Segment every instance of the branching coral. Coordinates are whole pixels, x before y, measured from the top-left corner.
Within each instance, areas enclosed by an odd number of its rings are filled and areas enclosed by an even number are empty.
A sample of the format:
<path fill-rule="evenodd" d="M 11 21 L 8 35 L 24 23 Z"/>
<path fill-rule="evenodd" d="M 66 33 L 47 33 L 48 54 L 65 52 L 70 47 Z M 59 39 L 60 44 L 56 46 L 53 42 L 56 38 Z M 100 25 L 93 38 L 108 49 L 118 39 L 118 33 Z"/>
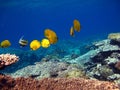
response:
<path fill-rule="evenodd" d="M 2 68 L 6 66 L 10 65 L 18 61 L 19 59 L 19 57 L 14 54 L 1 54 L 0 57 L 0 68 Z"/>

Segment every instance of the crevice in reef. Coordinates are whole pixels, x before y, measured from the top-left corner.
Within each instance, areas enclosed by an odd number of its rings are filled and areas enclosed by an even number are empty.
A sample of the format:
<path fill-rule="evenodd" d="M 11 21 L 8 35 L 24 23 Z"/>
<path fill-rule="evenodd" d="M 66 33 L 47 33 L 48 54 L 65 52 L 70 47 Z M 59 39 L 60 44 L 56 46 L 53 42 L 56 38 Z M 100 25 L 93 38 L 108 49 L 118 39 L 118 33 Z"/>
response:
<path fill-rule="evenodd" d="M 92 62 L 96 63 L 100 63 L 104 64 L 105 62 L 103 61 L 107 58 L 109 57 L 107 56 L 111 56 L 112 53 L 120 53 L 120 50 L 113 50 L 111 51 L 106 51 L 98 53 L 97 55 L 92 58 L 91 59 Z"/>

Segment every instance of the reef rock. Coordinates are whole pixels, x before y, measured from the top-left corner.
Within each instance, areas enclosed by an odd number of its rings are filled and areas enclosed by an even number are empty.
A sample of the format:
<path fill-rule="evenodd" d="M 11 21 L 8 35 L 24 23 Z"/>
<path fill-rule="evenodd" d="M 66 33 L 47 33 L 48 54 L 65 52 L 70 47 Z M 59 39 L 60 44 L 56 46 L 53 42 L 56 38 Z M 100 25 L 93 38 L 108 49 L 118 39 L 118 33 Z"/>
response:
<path fill-rule="evenodd" d="M 116 41 L 120 43 L 120 33 L 110 33 L 108 36 L 109 39 L 115 41 Z"/>
<path fill-rule="evenodd" d="M 85 71 L 89 78 L 95 78 L 101 80 L 105 80 L 117 82 L 120 82 L 120 79 L 114 78 L 113 80 L 113 75 L 115 78 L 116 74 L 120 74 L 120 49 L 119 45 L 117 45 L 111 44 L 111 40 L 109 39 L 105 39 L 107 40 L 98 41 L 100 42 L 95 42 L 93 43 L 93 47 L 96 47 L 92 50 L 91 50 L 88 52 L 74 59 L 70 59 L 70 56 L 64 58 L 63 60 L 69 63 L 75 63 L 80 65 L 83 66 Z"/>
<path fill-rule="evenodd" d="M 64 60 L 65 61 L 71 63 L 75 63 L 82 64 L 82 65 L 86 63 L 87 62 L 89 62 L 94 59 L 91 58 L 97 58 L 98 55 L 100 59 L 100 55 L 101 57 L 103 54 L 103 58 L 102 58 L 103 60 L 105 56 L 106 58 L 112 54 L 112 53 L 116 52 L 120 52 L 120 50 L 119 46 L 115 45 L 111 45 L 110 42 L 110 40 L 108 39 L 105 40 L 93 43 L 93 47 L 96 47 L 96 49 L 88 51 L 88 52 L 74 59 L 70 59 L 69 57 L 65 58 L 67 57 L 63 58 Z"/>
<path fill-rule="evenodd" d="M 108 37 L 110 38 L 102 41 L 101 41 L 93 43 L 93 45 L 97 48 L 94 50 L 92 50 L 92 52 L 90 50 L 89 52 L 83 55 L 87 55 L 88 57 L 87 56 L 88 60 L 87 58 L 88 61 L 84 63 L 87 75 L 89 75 L 91 77 L 101 80 L 105 80 L 117 82 L 120 82 L 119 76 L 120 72 L 120 50 L 119 43 L 113 44 L 112 42 L 111 44 L 111 40 L 113 43 L 113 40 L 116 40 L 118 43 L 119 39 L 119 36 L 120 34 L 110 34 Z M 77 62 L 81 63 L 82 62 L 81 59 L 82 56 L 81 56 L 77 58 Z M 118 35 L 114 37 L 113 37 L 114 35 Z M 91 52 L 91 54 L 89 54 L 90 52 Z M 83 60 L 85 59 L 84 57 Z"/>
<path fill-rule="evenodd" d="M 11 76 L 16 78 L 17 77 L 30 77 L 38 79 L 52 77 L 56 78 L 54 77 L 78 77 L 76 76 L 81 77 L 85 77 L 84 71 L 82 71 L 82 68 L 80 68 L 73 64 L 72 66 L 72 64 L 68 64 L 64 62 L 50 61 L 45 62 L 41 61 L 43 62 L 37 62 L 33 65 L 30 65 L 18 70 L 15 72 L 9 72 L 9 73 L 4 71 L 3 73 L 1 70 L 1 73 L 8 74 Z M 75 73 L 70 74 L 71 72 L 72 71 Z"/>

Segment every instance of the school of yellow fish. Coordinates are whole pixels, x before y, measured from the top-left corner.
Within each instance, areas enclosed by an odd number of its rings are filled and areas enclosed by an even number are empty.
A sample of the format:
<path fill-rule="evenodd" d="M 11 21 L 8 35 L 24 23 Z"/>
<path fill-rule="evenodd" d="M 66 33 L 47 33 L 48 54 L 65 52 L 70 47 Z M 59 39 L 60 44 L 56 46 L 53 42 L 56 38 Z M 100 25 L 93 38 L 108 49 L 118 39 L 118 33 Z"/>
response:
<path fill-rule="evenodd" d="M 53 30 L 49 29 L 45 29 L 44 31 L 44 35 L 45 39 L 44 37 L 41 41 L 37 40 L 32 40 L 30 43 L 30 49 L 32 50 L 36 50 L 40 48 L 40 47 L 47 48 L 52 44 L 58 43 L 57 42 L 58 40 L 58 36 L 57 35 Z M 70 36 L 74 36 L 74 32 L 77 31 L 75 32 L 80 32 L 81 27 L 80 22 L 76 19 L 74 19 L 73 24 L 73 26 L 71 26 L 70 31 Z M 20 46 L 20 47 L 24 47 L 28 45 L 28 40 L 23 39 L 24 36 L 22 36 L 19 40 L 19 42 L 18 42 Z M 10 46 L 11 46 L 11 42 L 8 40 L 4 40 L 0 43 L 0 47 L 2 48 L 6 48 Z"/>

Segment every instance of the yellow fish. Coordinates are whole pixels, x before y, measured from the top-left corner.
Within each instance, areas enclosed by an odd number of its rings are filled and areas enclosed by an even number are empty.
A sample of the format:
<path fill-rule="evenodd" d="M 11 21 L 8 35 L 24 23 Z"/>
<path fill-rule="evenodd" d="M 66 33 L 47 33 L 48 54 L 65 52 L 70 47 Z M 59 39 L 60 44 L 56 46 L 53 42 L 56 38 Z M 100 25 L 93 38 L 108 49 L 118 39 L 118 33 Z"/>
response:
<path fill-rule="evenodd" d="M 23 39 L 24 36 L 23 36 L 19 39 L 19 43 L 20 47 L 23 47 L 27 45 L 28 43 L 28 41 Z"/>
<path fill-rule="evenodd" d="M 39 41 L 37 40 L 33 40 L 30 44 L 30 46 L 31 50 L 35 50 L 39 49 L 41 45 Z"/>
<path fill-rule="evenodd" d="M 81 28 L 80 22 L 76 19 L 73 21 L 73 26 L 75 31 L 79 32 Z"/>
<path fill-rule="evenodd" d="M 44 48 L 48 48 L 50 45 L 50 41 L 47 39 L 42 39 L 41 44 L 42 47 Z"/>
<path fill-rule="evenodd" d="M 9 47 L 10 45 L 11 47 L 11 44 L 9 40 L 5 40 L 1 42 L 0 47 L 5 48 Z"/>
<path fill-rule="evenodd" d="M 56 34 L 53 30 L 47 29 L 45 29 L 44 34 L 44 35 L 50 42 L 50 44 L 55 44 L 58 40 L 58 38 Z"/>
<path fill-rule="evenodd" d="M 73 36 L 74 36 L 74 30 L 72 26 L 70 30 L 70 35 Z"/>

